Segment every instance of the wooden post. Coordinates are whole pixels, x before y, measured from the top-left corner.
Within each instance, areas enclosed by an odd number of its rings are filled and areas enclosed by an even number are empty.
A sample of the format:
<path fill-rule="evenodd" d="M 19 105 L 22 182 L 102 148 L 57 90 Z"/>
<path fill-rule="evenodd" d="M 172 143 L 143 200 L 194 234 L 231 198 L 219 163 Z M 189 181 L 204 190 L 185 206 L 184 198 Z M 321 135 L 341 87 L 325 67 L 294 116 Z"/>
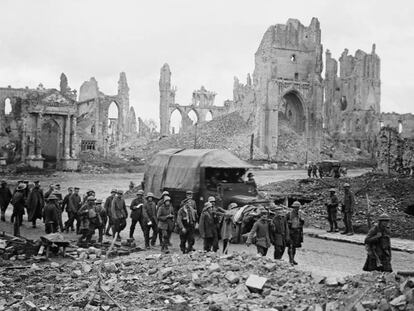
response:
<path fill-rule="evenodd" d="M 254 148 L 254 134 L 255 133 L 251 134 L 250 150 L 250 160 L 253 160 Z"/>

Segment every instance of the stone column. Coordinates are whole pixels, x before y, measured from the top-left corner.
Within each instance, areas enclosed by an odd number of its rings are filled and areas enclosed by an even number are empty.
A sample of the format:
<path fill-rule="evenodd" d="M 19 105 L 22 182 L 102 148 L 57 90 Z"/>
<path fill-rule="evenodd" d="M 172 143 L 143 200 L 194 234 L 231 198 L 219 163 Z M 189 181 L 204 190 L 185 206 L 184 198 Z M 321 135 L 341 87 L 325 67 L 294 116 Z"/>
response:
<path fill-rule="evenodd" d="M 43 116 L 40 112 L 37 116 L 36 121 L 36 158 L 41 159 L 42 157 L 41 152 L 42 154 L 41 139 L 42 125 L 43 117 Z"/>
<path fill-rule="evenodd" d="M 64 153 L 63 158 L 66 159 L 70 159 L 70 128 L 71 130 L 70 123 L 70 115 L 67 115 L 65 119 L 65 123 L 64 130 L 65 130 L 64 135 Z"/>
<path fill-rule="evenodd" d="M 71 130 L 71 137 L 70 152 L 70 156 L 73 158 L 77 158 L 77 139 L 76 132 L 77 124 L 77 120 L 75 115 L 72 115 Z"/>

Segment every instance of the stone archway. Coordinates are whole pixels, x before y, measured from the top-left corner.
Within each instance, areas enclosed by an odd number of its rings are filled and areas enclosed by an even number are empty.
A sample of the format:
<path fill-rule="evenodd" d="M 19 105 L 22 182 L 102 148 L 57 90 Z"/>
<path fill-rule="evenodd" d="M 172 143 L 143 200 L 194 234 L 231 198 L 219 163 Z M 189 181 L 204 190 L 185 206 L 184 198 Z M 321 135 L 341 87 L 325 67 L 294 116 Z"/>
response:
<path fill-rule="evenodd" d="M 170 134 L 178 134 L 181 130 L 183 126 L 182 121 L 183 123 L 183 113 L 180 109 L 176 108 L 177 109 L 173 109 L 169 117 L 169 130 Z"/>
<path fill-rule="evenodd" d="M 45 162 L 54 163 L 58 162 L 60 158 L 60 146 L 61 148 L 60 139 L 60 128 L 57 122 L 52 119 L 49 119 L 42 124 L 41 131 L 41 150 L 42 150 L 41 154 L 45 161 Z"/>
<path fill-rule="evenodd" d="M 286 120 L 289 126 L 295 130 L 299 134 L 303 134 L 306 130 L 306 116 L 302 100 L 299 95 L 295 92 L 291 91 L 283 95 L 282 100 L 282 104 L 281 115 L 282 119 Z"/>

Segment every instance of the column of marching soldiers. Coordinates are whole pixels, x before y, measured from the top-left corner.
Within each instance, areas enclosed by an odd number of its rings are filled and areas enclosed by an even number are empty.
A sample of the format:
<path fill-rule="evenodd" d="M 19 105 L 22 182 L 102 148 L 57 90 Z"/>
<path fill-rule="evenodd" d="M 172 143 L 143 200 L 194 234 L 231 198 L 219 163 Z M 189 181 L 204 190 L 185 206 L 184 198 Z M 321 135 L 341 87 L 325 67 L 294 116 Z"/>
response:
<path fill-rule="evenodd" d="M 186 191 L 186 198 L 182 200 L 178 208 L 174 208 L 168 191 L 164 191 L 158 199 L 150 192 L 139 190 L 130 205 L 128 213 L 122 190 L 113 189 L 104 202 L 96 198 L 94 190 L 88 190 L 82 198 L 77 187 L 69 187 L 67 195 L 63 196 L 59 184 L 50 185 L 48 190 L 44 193 L 38 181 L 19 181 L 13 194 L 6 183 L 3 179 L 0 183 L 0 199 L 1 221 L 6 221 L 5 212 L 10 202 L 13 207 L 11 219 L 15 236 L 20 236 L 20 227 L 23 222 L 23 216 L 27 210 L 28 220 L 35 229 L 37 220 L 42 219 L 45 225 L 45 234 L 74 231 L 79 235 L 78 246 L 87 247 L 91 245 L 93 235 L 98 231 L 98 244 L 102 244 L 104 234 L 122 241 L 121 232 L 126 228 L 128 215 L 131 219 L 129 239 L 134 241 L 134 232 L 138 223 L 143 233 L 146 249 L 153 247 L 159 238 L 162 252 L 168 253 L 171 245 L 171 236 L 174 231 L 179 234 L 181 252 L 186 253 L 194 251 L 195 233 L 197 228 L 203 241 L 203 250 L 218 252 L 220 238 L 222 242 L 222 253 L 227 254 L 229 243 L 237 234 L 236 223 L 240 220 L 242 209 L 235 203 L 231 203 L 225 208 L 216 205 L 216 197 L 210 196 L 199 215 L 192 191 Z M 282 206 L 273 206 L 271 216 L 269 210 L 261 205 L 253 215 L 254 224 L 247 236 L 246 245 L 255 244 L 259 255 L 266 256 L 270 245 L 274 246 L 274 259 L 281 259 L 287 247 L 290 264 L 295 265 L 296 249 L 302 246 L 304 220 L 300 210 L 301 202 L 295 201 L 287 215 Z M 384 214 L 379 217 L 377 225 L 370 230 L 365 241 L 367 245 L 367 259 L 364 270 L 392 271 L 389 224 L 390 217 Z M 353 235 L 352 224 L 352 217 L 354 206 L 354 197 L 349 188 L 349 184 L 344 184 L 345 194 L 342 206 L 345 228 L 342 234 Z M 330 200 L 326 205 L 330 227 L 329 232 L 338 232 L 336 211 L 340 205 L 334 189 L 330 189 Z M 68 220 L 63 223 L 62 215 L 66 210 Z"/>

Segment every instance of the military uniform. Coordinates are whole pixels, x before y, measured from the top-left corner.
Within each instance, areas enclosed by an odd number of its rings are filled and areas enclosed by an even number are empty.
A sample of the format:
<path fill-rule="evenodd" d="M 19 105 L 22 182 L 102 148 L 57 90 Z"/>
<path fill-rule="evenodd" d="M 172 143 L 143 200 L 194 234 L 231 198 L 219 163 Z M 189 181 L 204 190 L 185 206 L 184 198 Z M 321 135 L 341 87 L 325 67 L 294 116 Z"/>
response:
<path fill-rule="evenodd" d="M 95 197 L 89 196 L 87 199 L 85 204 L 79 209 L 78 213 L 80 217 L 80 231 L 82 235 L 79 239 L 80 244 L 85 242 L 87 247 L 88 246 L 95 231 L 100 226 L 102 222 L 99 214 L 96 209 L 95 204 Z"/>
<path fill-rule="evenodd" d="M 58 213 L 57 200 L 58 198 L 53 194 L 52 194 L 48 196 L 48 201 L 44 209 L 43 213 L 43 217 L 45 225 L 45 233 L 48 234 L 57 232 L 58 226 Z"/>
<path fill-rule="evenodd" d="M 111 195 L 105 199 L 104 208 L 108 217 L 108 224 L 106 228 L 105 234 L 108 235 L 110 235 L 109 231 L 112 229 L 113 224 L 112 222 L 111 211 L 112 202 L 115 196 L 117 191 L 116 189 L 112 189 L 111 191 Z M 112 233 L 114 233 L 113 230 L 112 231 Z"/>
<path fill-rule="evenodd" d="M 211 251 L 215 239 L 217 239 L 217 231 L 215 225 L 213 216 L 211 210 L 212 206 L 210 202 L 206 203 L 204 208 L 201 214 L 199 222 L 199 229 L 200 235 L 203 239 L 204 243 L 203 244 L 204 251 L 208 251 L 207 252 Z"/>
<path fill-rule="evenodd" d="M 330 202 L 326 204 L 327 208 L 328 220 L 330 226 L 330 230 L 327 232 L 336 232 L 338 231 L 337 218 L 337 209 L 339 205 L 339 200 L 335 193 L 335 189 L 331 189 L 330 192 Z"/>
<path fill-rule="evenodd" d="M 296 252 L 296 248 L 300 248 L 303 242 L 303 231 L 304 221 L 300 214 L 299 209 L 301 205 L 298 201 L 295 201 L 292 206 L 295 209 L 287 215 L 287 220 L 289 231 L 289 238 L 287 242 L 289 258 L 291 264 L 295 265 L 298 263 L 294 259 Z"/>
<path fill-rule="evenodd" d="M 121 239 L 120 234 L 122 230 L 126 227 L 126 220 L 128 216 L 128 212 L 127 211 L 125 202 L 123 198 L 118 196 L 117 196 L 112 200 L 111 209 L 111 217 L 113 224 L 113 230 L 114 236 L 117 232 L 118 234 L 118 239 Z M 124 193 L 121 191 L 117 191 L 118 195 L 122 195 Z"/>
<path fill-rule="evenodd" d="M 168 252 L 169 238 L 170 234 L 172 231 L 173 226 L 174 222 L 174 212 L 170 197 L 165 196 L 163 204 L 158 208 L 158 209 L 157 213 L 158 229 L 162 234 L 162 242 L 161 240 L 162 246 L 161 251 Z M 170 202 L 169 206 L 165 203 Z"/>
<path fill-rule="evenodd" d="M 1 217 L 1 221 L 5 221 L 5 213 L 8 206 L 13 196 L 5 180 L 1 181 L 0 190 L 0 207 Z"/>
<path fill-rule="evenodd" d="M 12 198 L 11 202 L 13 206 L 13 210 L 12 217 L 14 225 L 14 235 L 16 236 L 20 236 L 20 228 L 21 224 L 22 224 L 25 206 L 25 199 L 23 191 L 27 186 L 25 184 L 21 183 L 22 184 L 19 184 Z"/>
<path fill-rule="evenodd" d="M 39 186 L 35 186 L 31 191 L 29 194 L 27 201 L 28 213 L 28 221 L 32 222 L 32 227 L 35 228 L 36 226 L 36 220 L 42 218 L 42 214 L 44 205 L 44 199 L 43 194 Z"/>
<path fill-rule="evenodd" d="M 67 233 L 69 229 L 69 228 L 73 228 L 73 224 L 76 219 L 76 233 L 79 234 L 80 226 L 80 219 L 78 213 L 79 210 L 81 206 L 81 198 L 77 192 L 75 191 L 74 193 L 70 195 L 68 199 L 68 203 L 66 208 L 68 215 L 69 219 L 65 222 L 65 228 Z M 74 189 L 78 190 L 78 187 Z"/>
<path fill-rule="evenodd" d="M 146 197 L 147 199 L 143 206 L 143 221 L 144 231 L 145 247 L 149 249 L 150 243 L 150 231 L 152 228 L 153 234 L 151 240 L 151 245 L 154 246 L 156 241 L 158 231 L 157 228 L 157 216 L 156 205 L 154 201 L 149 201 L 148 199 L 149 197 L 153 198 L 153 194 L 152 193 L 148 193 Z"/>
<path fill-rule="evenodd" d="M 343 214 L 345 227 L 345 231 L 341 233 L 351 235 L 354 233 L 353 229 L 352 218 L 354 210 L 355 202 L 354 194 L 349 190 L 349 184 L 344 185 L 345 189 L 344 198 L 342 210 Z"/>
<path fill-rule="evenodd" d="M 142 191 L 138 193 L 136 198 L 131 202 L 130 206 L 131 212 L 130 216 L 132 221 L 131 223 L 129 237 L 133 238 L 134 233 L 135 229 L 137 223 L 139 223 L 142 231 L 144 231 L 143 222 L 142 224 L 143 215 L 142 217 L 143 212 L 143 210 L 142 212 L 144 202 L 143 195 L 143 190 L 139 190 Z"/>
<path fill-rule="evenodd" d="M 256 245 L 257 251 L 259 255 L 266 256 L 267 252 L 271 244 L 270 233 L 270 226 L 268 220 L 265 218 L 260 218 L 254 223 L 252 228 L 248 236 L 246 244 L 249 245 L 252 243 Z M 261 217 L 263 214 L 267 214 L 266 210 L 261 211 Z"/>
<path fill-rule="evenodd" d="M 178 211 L 177 216 L 177 225 L 179 229 L 180 243 L 180 248 L 183 253 L 187 253 L 193 251 L 193 246 L 195 241 L 194 239 L 195 227 L 197 216 L 196 210 L 191 206 L 191 202 L 188 202 L 181 207 Z"/>
<path fill-rule="evenodd" d="M 280 259 L 282 258 L 290 237 L 289 229 L 286 217 L 281 214 L 276 214 L 273 218 L 271 224 L 271 239 L 274 246 L 274 259 Z"/>

